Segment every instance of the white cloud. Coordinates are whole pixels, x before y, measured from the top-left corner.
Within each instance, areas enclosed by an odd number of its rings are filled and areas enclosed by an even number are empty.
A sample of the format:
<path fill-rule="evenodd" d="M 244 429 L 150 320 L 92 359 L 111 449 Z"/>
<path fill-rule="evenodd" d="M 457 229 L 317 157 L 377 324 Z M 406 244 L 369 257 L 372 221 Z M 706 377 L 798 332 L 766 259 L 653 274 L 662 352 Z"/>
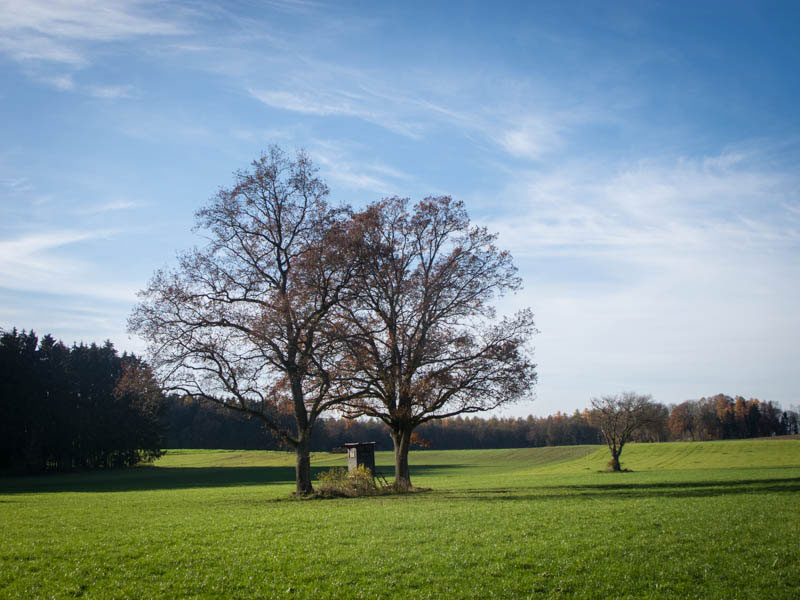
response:
<path fill-rule="evenodd" d="M 187 32 L 184 25 L 149 14 L 154 6 L 151 2 L 111 0 L 0 0 L 0 50 L 21 61 L 38 60 L 79 65 L 88 61 L 80 43 L 91 42 L 109 42 L 141 36 L 178 35 Z"/>
<path fill-rule="evenodd" d="M 19 193 L 34 190 L 33 186 L 27 178 L 23 177 L 16 177 L 12 178 L 6 178 L 0 179 L 0 184 L 13 192 Z"/>
<path fill-rule="evenodd" d="M 719 237 L 742 246 L 771 248 L 776 242 L 797 243 L 800 239 L 800 232 L 774 215 L 791 212 L 783 201 L 793 182 L 786 174 L 763 171 L 731 161 L 723 154 L 713 159 L 680 160 L 670 165 L 642 162 L 606 175 L 594 169 L 572 168 L 556 169 L 548 174 L 518 173 L 505 195 L 521 201 L 526 213 L 508 219 L 500 218 L 493 225 L 516 243 L 520 252 L 547 253 L 566 248 L 569 253 L 590 254 L 618 252 L 636 259 L 628 253 L 654 247 L 674 249 L 676 244 L 702 246 Z"/>
<path fill-rule="evenodd" d="M 80 209 L 77 212 L 81 214 L 98 214 L 128 210 L 140 207 L 143 204 L 122 200 L 117 200 L 108 202 L 87 206 Z"/>
<path fill-rule="evenodd" d="M 259 129 L 255 130 L 249 129 L 237 129 L 231 130 L 231 135 L 237 139 L 249 142 L 254 141 L 265 141 L 269 143 L 275 143 L 276 139 L 290 142 L 296 137 L 296 133 L 289 128 L 281 129 L 276 128 L 268 129 Z"/>
<path fill-rule="evenodd" d="M 73 79 L 71 75 L 61 75 L 48 78 L 45 78 L 44 82 L 48 83 L 57 89 L 63 91 L 70 91 L 75 88 L 75 84 Z"/>
<path fill-rule="evenodd" d="M 397 192 L 397 182 L 411 179 L 410 175 L 386 165 L 374 162 L 361 162 L 350 158 L 351 151 L 346 145 L 329 142 L 317 142 L 311 152 L 312 158 L 321 168 L 326 179 L 351 189 L 364 190 L 380 194 L 392 194 Z"/>
<path fill-rule="evenodd" d="M 271 107 L 286 110 L 321 116 L 336 114 L 352 116 L 358 116 L 359 112 L 348 103 L 326 101 L 309 93 L 304 94 L 282 91 L 258 91 L 250 89 L 249 92 L 254 98 Z"/>
<path fill-rule="evenodd" d="M 132 85 L 112 85 L 108 86 L 90 86 L 89 93 L 92 97 L 102 99 L 117 99 L 132 98 L 134 95 L 134 89 Z"/>
<path fill-rule="evenodd" d="M 517 126 L 504 131 L 501 135 L 495 137 L 495 141 L 508 153 L 518 157 L 536 159 L 546 153 L 559 147 L 561 142 L 559 127 L 554 118 L 541 118 L 528 117 Z"/>
<path fill-rule="evenodd" d="M 33 234 L 10 240 L 0 240 L 0 254 L 3 258 L 0 262 L 0 278 L 6 287 L 14 289 L 39 289 L 50 286 L 53 280 L 73 276 L 79 271 L 79 266 L 51 251 L 92 238 L 96 235 L 88 232 L 61 231 L 44 234 Z"/>
<path fill-rule="evenodd" d="M 34 76 L 34 79 L 50 86 L 60 91 L 69 92 L 75 92 L 98 99 L 111 100 L 133 98 L 137 95 L 134 86 L 129 84 L 117 85 L 110 85 L 96 84 L 84 85 L 77 82 L 72 74 L 60 74 L 51 76 Z"/>
<path fill-rule="evenodd" d="M 86 59 L 80 51 L 61 42 L 42 37 L 34 33 L 12 31 L 7 28 L 0 26 L 0 52 L 7 54 L 19 61 L 46 61 L 79 66 L 85 63 Z"/>
<path fill-rule="evenodd" d="M 462 136 L 490 142 L 512 157 L 536 160 L 563 147 L 567 133 L 574 125 L 598 117 L 584 109 L 568 111 L 533 108 L 527 95 L 530 82 L 522 83 L 510 80 L 498 88 L 487 89 L 483 80 L 453 83 L 458 78 L 449 72 L 428 69 L 387 80 L 372 71 L 304 56 L 302 49 L 293 49 L 291 66 L 277 64 L 270 76 L 270 87 L 249 84 L 247 91 L 254 98 L 272 108 L 320 117 L 352 117 L 418 141 L 443 127 L 457 129 Z M 273 87 L 274 73 L 287 69 L 296 69 L 298 63 L 302 65 L 302 76 L 293 72 L 281 78 L 280 88 Z"/>
<path fill-rule="evenodd" d="M 104 230 L 85 231 L 69 230 L 55 230 L 45 233 L 32 234 L 12 239 L 0 240 L 0 280 L 3 288 L 20 291 L 54 294 L 90 296 L 108 300 L 132 300 L 137 289 L 132 285 L 98 281 L 89 263 L 67 256 L 63 249 L 91 240 L 106 239 L 114 235 L 114 231 Z"/>
<path fill-rule="evenodd" d="M 303 83 L 296 84 L 296 90 L 261 90 L 253 88 L 248 89 L 248 93 L 254 98 L 266 105 L 277 109 L 317 116 L 345 116 L 359 119 L 413 139 L 420 139 L 422 130 L 422 126 L 395 106 L 390 106 L 371 95 L 342 89 L 326 89 L 323 83 L 318 82 L 313 86 L 306 87 Z"/>
<path fill-rule="evenodd" d="M 307 13 L 313 10 L 319 9 L 322 5 L 321 3 L 310 0 L 265 0 L 265 4 L 279 11 L 290 13 Z"/>
<path fill-rule="evenodd" d="M 191 143 L 210 143 L 214 138 L 215 132 L 204 124 L 188 119 L 185 114 L 140 113 L 121 118 L 116 125 L 119 132 L 131 138 L 153 142 L 168 140 L 172 142 L 176 140 L 187 141 Z"/>

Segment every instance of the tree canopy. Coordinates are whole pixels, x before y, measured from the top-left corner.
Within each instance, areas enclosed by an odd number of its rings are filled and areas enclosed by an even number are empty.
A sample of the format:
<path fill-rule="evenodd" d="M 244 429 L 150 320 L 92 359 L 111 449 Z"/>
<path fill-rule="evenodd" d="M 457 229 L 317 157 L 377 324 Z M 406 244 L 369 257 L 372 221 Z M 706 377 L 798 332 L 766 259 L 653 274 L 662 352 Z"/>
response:
<path fill-rule="evenodd" d="M 355 215 L 348 208 L 332 209 L 326 203 L 327 190 L 307 156 L 300 151 L 292 160 L 275 146 L 236 176 L 233 188 L 223 188 L 197 214 L 197 228 L 206 235 L 207 245 L 181 255 L 177 268 L 156 273 L 129 321 L 130 329 L 149 342 L 149 355 L 168 390 L 211 401 L 259 418 L 297 453 L 297 492 L 310 493 L 309 445 L 314 423 L 324 411 L 336 408 L 351 416 L 375 416 L 390 425 L 396 448 L 396 486 L 409 487 L 407 454 L 413 428 L 430 420 L 495 408 L 526 395 L 537 379 L 528 344 L 534 330 L 531 311 L 521 311 L 513 317 L 497 320 L 492 304 L 497 297 L 521 286 L 509 254 L 495 247 L 495 236 L 471 224 L 462 204 L 447 197 L 427 198 L 410 209 L 408 200 L 392 198 L 374 203 Z M 280 415 L 292 413 L 294 425 L 288 429 Z"/>
<path fill-rule="evenodd" d="M 417 426 L 432 420 L 489 410 L 516 400 L 530 393 L 537 376 L 528 343 L 535 332 L 531 310 L 524 310 L 509 318 L 498 319 L 492 302 L 505 293 L 519 289 L 521 284 L 509 253 L 495 247 L 496 236 L 484 228 L 472 226 L 462 203 L 445 196 L 428 198 L 411 207 L 407 199 L 391 198 L 376 202 L 355 217 L 361 241 L 352 297 L 337 309 L 347 327 L 345 364 L 351 373 L 347 383 L 360 393 L 347 402 L 349 416 L 372 416 L 388 424 L 395 447 L 395 486 L 401 489 L 411 487 L 408 456 L 412 433 Z"/>
<path fill-rule="evenodd" d="M 604 438 L 611 454 L 609 468 L 614 471 L 621 471 L 621 465 L 619 459 L 625 444 L 633 439 L 635 434 L 651 426 L 666 423 L 668 412 L 665 406 L 653 402 L 651 397 L 647 395 L 640 395 L 633 392 L 624 392 L 619 395 L 611 395 L 591 399 L 592 419 L 601 430 Z"/>
<path fill-rule="evenodd" d="M 311 493 L 309 446 L 313 425 L 321 413 L 350 396 L 346 389 L 337 385 L 341 344 L 329 317 L 330 310 L 339 303 L 355 271 L 348 210 L 330 208 L 325 199 L 329 192 L 308 157 L 299 151 L 293 160 L 275 146 L 244 171 L 236 172 L 234 186 L 223 189 L 196 213 L 197 229 L 207 236 L 207 244 L 181 255 L 177 269 L 156 272 L 129 321 L 129 328 L 149 342 L 149 354 L 168 391 L 180 391 L 191 397 L 210 400 L 258 418 L 297 452 L 297 493 Z M 293 414 L 294 424 L 288 428 L 280 414 Z"/>

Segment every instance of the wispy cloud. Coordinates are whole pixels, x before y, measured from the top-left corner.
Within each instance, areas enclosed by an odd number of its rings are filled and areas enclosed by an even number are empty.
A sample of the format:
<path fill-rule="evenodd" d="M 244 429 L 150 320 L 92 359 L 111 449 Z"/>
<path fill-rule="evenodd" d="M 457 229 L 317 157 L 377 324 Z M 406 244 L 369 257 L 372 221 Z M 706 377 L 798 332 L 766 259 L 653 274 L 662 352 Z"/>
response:
<path fill-rule="evenodd" d="M 536 118 L 528 117 L 516 126 L 511 127 L 497 135 L 489 134 L 501 148 L 510 154 L 517 157 L 536 159 L 559 146 L 561 142 L 560 125 L 555 119 L 542 117 Z"/>
<path fill-rule="evenodd" d="M 177 35 L 186 33 L 187 26 L 153 14 L 154 5 L 148 2 L 109 0 L 0 0 L 0 13 L 3 17 L 0 21 L 0 50 L 21 61 L 37 60 L 76 65 L 84 64 L 88 60 L 82 44 L 88 42 L 108 42 L 128 39 L 140 36 Z"/>
<path fill-rule="evenodd" d="M 15 177 L 13 178 L 4 178 L 0 179 L 0 185 L 13 192 L 18 193 L 30 191 L 34 189 L 32 184 L 28 178 L 24 177 Z"/>
<path fill-rule="evenodd" d="M 265 0 L 264 4 L 282 12 L 293 13 L 300 13 L 304 14 L 319 9 L 324 6 L 322 3 L 311 0 Z"/>
<path fill-rule="evenodd" d="M 36 76 L 35 79 L 60 91 L 65 92 L 73 92 L 94 98 L 104 100 L 114 100 L 135 98 L 137 95 L 135 87 L 129 84 L 116 85 L 100 84 L 90 84 L 86 85 L 77 81 L 75 77 L 71 74 L 62 74 L 50 76 Z"/>
<path fill-rule="evenodd" d="M 446 129 L 463 137 L 490 143 L 512 157 L 535 160 L 561 149 L 572 127 L 598 117 L 585 109 L 563 110 L 531 105 L 527 97 L 533 82 L 520 81 L 498 74 L 490 88 L 480 79 L 452 83 L 458 76 L 434 66 L 388 81 L 371 70 L 306 56 L 302 48 L 294 48 L 292 65 L 302 64 L 302 76 L 292 73 L 281 78 L 278 87 L 272 82 L 276 79 L 271 75 L 269 85 L 249 84 L 246 90 L 251 96 L 271 108 L 320 117 L 347 117 L 361 120 L 417 141 Z M 276 65 L 274 71 L 293 68 L 286 65 Z"/>
<path fill-rule="evenodd" d="M 319 85 L 304 89 L 300 83 L 298 88 L 290 90 L 266 90 L 253 88 L 247 89 L 251 96 L 266 105 L 277 109 L 318 116 L 340 116 L 356 118 L 413 139 L 420 139 L 422 130 L 421 124 L 405 116 L 394 108 L 380 102 L 374 97 L 356 90 L 325 88 Z"/>
<path fill-rule="evenodd" d="M 0 280 L 3 288 L 20 291 L 54 294 L 92 296 L 108 300 L 130 300 L 134 297 L 135 287 L 117 283 L 96 281 L 92 274 L 91 265 L 78 259 L 70 258 L 63 250 L 92 240 L 107 239 L 113 236 L 115 232 L 108 230 L 54 230 L 44 233 L 31 234 L 11 239 L 0 240 Z"/>
<path fill-rule="evenodd" d="M 98 214 L 121 211 L 128 210 L 140 207 L 144 205 L 138 203 L 122 200 L 117 200 L 88 206 L 81 208 L 76 211 L 80 214 Z"/>
<path fill-rule="evenodd" d="M 101 86 L 95 85 L 89 87 L 89 94 L 95 98 L 112 100 L 117 99 L 125 99 L 134 97 L 135 93 L 134 87 L 131 85 L 113 85 Z"/>
<path fill-rule="evenodd" d="M 189 119 L 185 114 L 174 114 L 144 113 L 143 112 L 126 114 L 115 124 L 119 132 L 134 139 L 154 142 L 168 140 L 174 141 L 176 140 L 189 141 L 193 143 L 212 143 L 215 133 L 212 128 L 205 123 Z"/>
<path fill-rule="evenodd" d="M 0 25 L 0 30 L 3 34 L 0 38 L 0 52 L 7 54 L 16 60 L 25 62 L 32 61 L 44 61 L 69 64 L 75 66 L 82 65 L 87 61 L 80 50 L 62 42 L 43 37 L 36 33 L 15 31 L 9 27 Z"/>
<path fill-rule="evenodd" d="M 68 75 L 59 75 L 51 77 L 47 77 L 43 79 L 44 82 L 49 84 L 61 91 L 71 91 L 75 89 L 75 83 L 71 75 L 67 74 Z"/>
<path fill-rule="evenodd" d="M 62 231 L 57 232 L 52 232 L 28 235 L 11 240 L 0 240 L 0 252 L 7 262 L 23 262 L 30 261 L 31 265 L 40 264 L 31 258 L 42 252 L 101 236 L 99 232 Z"/>
<path fill-rule="evenodd" d="M 250 89 L 249 93 L 256 99 L 269 106 L 284 110 L 322 116 L 337 114 L 352 116 L 358 116 L 362 114 L 348 102 L 337 99 L 325 99 L 317 95 L 284 91 L 258 91 Z"/>
<path fill-rule="evenodd" d="M 798 183 L 785 173 L 763 170 L 743 162 L 743 157 L 725 153 L 717 156 L 697 160 L 681 159 L 672 163 L 639 162 L 606 175 L 584 167 L 557 169 L 548 174 L 518 173 L 506 192 L 515 208 L 512 216 L 495 219 L 493 224 L 512 240 L 517 252 L 543 254 L 558 252 L 579 255 L 617 254 L 627 260 L 651 260 L 640 253 L 646 248 L 659 248 L 666 251 L 678 248 L 717 246 L 721 240 L 741 248 L 773 248 L 775 243 L 795 244 L 800 242 L 800 233 L 783 218 L 791 211 L 784 202 L 785 193 Z"/>
<path fill-rule="evenodd" d="M 296 137 L 296 132 L 289 127 L 281 129 L 276 128 L 266 129 L 249 129 L 237 128 L 231 131 L 231 134 L 234 138 L 245 141 L 261 141 L 269 143 L 276 143 L 276 139 L 290 142 Z"/>
<path fill-rule="evenodd" d="M 89 232 L 69 231 L 61 231 L 29 235 L 9 240 L 0 240 L 0 256 L 4 257 L 0 263 L 0 277 L 6 287 L 24 289 L 28 289 L 32 286 L 36 289 L 49 284 L 53 279 L 74 276 L 78 266 L 56 255 L 52 255 L 51 251 L 87 240 L 98 235 Z"/>
<path fill-rule="evenodd" d="M 398 183 L 410 180 L 411 176 L 399 170 L 377 162 L 364 162 L 353 159 L 351 150 L 345 145 L 329 141 L 316 143 L 311 150 L 311 154 L 316 163 L 321 167 L 326 179 L 349 189 L 363 190 L 380 194 L 392 194 L 397 192 Z"/>

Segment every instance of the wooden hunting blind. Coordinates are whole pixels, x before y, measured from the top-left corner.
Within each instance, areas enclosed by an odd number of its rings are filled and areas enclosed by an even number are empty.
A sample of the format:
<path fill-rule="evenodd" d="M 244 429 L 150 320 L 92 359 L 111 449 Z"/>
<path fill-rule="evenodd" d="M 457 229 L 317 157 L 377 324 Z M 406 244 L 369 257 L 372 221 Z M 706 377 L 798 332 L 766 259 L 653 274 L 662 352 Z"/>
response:
<path fill-rule="evenodd" d="M 359 442 L 357 443 L 346 443 L 342 445 L 347 449 L 348 472 L 354 472 L 361 464 L 369 469 L 373 476 L 375 475 L 375 460 L 374 455 L 376 442 Z"/>

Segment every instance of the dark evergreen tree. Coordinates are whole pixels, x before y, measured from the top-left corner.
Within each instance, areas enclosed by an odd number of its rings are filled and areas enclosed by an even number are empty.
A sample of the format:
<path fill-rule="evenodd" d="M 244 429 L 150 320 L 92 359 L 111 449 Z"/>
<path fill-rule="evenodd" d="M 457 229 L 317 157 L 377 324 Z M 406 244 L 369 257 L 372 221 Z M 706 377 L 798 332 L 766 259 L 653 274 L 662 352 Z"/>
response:
<path fill-rule="evenodd" d="M 39 340 L 35 333 L 19 332 L 15 329 L 0 336 L 0 470 L 36 472 L 77 468 L 105 468 L 129 466 L 160 456 L 162 440 L 158 413 L 161 402 L 161 393 L 147 366 L 137 356 L 124 354 L 120 358 L 110 341 L 101 346 L 80 344 L 69 348 L 48 335 Z"/>

